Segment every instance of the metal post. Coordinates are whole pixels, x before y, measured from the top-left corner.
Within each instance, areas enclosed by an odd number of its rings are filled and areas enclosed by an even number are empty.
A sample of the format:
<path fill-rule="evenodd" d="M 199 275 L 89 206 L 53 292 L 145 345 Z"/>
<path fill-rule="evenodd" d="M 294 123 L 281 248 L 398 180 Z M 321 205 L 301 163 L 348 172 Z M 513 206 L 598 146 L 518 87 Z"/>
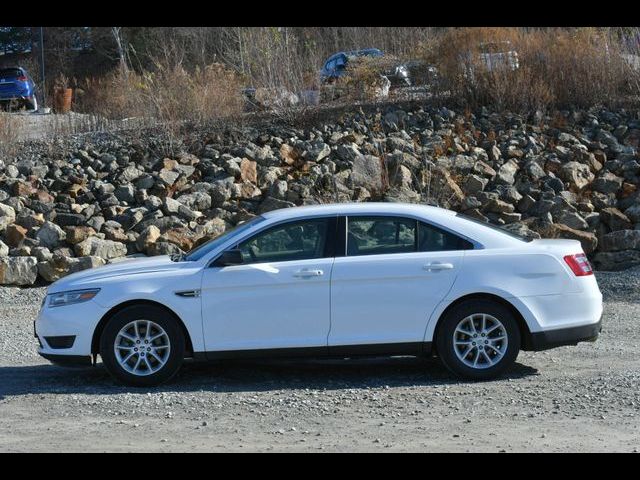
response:
<path fill-rule="evenodd" d="M 41 96 L 42 106 L 43 112 L 46 105 L 46 90 L 45 73 L 44 54 L 43 31 L 43 27 L 40 27 L 40 57 L 41 79 L 41 86 L 42 84 L 41 91 L 42 91 Z"/>

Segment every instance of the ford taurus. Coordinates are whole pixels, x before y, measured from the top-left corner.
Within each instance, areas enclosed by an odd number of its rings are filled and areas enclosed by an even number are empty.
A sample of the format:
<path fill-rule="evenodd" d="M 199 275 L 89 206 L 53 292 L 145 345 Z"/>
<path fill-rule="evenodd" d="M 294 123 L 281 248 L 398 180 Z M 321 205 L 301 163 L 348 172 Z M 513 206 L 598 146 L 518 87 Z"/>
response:
<path fill-rule="evenodd" d="M 72 274 L 50 285 L 34 327 L 42 357 L 59 364 L 90 364 L 99 354 L 105 367 L 118 381 L 135 386 L 154 386 L 175 376 L 185 358 L 205 359 L 320 356 L 346 358 L 364 355 L 435 355 L 457 376 L 477 380 L 495 378 L 514 362 L 520 350 L 541 350 L 595 339 L 601 330 L 602 297 L 590 265 L 577 240 L 526 240 L 500 229 L 436 207 L 387 203 L 364 203 L 299 207 L 268 212 L 245 222 L 184 255 L 132 259 Z"/>

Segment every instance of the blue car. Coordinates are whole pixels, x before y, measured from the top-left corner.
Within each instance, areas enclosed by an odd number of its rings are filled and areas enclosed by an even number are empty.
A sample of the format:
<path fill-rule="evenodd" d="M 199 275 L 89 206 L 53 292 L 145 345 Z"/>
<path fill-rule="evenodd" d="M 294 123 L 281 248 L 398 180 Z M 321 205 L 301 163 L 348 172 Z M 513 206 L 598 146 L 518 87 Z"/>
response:
<path fill-rule="evenodd" d="M 345 74 L 347 65 L 350 59 L 358 57 L 383 57 L 383 52 L 375 48 L 370 48 L 354 51 L 339 52 L 329 57 L 326 61 L 320 72 L 320 78 L 323 83 L 330 82 L 339 78 Z"/>
<path fill-rule="evenodd" d="M 0 68 L 0 103 L 4 109 L 12 110 L 23 107 L 29 110 L 37 110 L 38 106 L 36 96 L 36 88 L 33 81 L 26 71 L 26 70 L 20 67 L 11 67 L 9 68 Z"/>

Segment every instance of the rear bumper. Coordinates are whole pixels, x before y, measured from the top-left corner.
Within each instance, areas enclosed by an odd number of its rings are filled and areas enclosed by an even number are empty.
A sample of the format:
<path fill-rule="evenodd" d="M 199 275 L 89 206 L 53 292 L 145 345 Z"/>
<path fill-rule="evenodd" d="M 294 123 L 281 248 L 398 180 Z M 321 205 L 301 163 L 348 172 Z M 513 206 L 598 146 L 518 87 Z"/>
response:
<path fill-rule="evenodd" d="M 32 100 L 34 96 L 33 94 L 29 94 L 27 93 L 23 94 L 19 93 L 2 93 L 4 94 L 0 94 L 0 101 L 4 101 L 25 100 Z"/>
<path fill-rule="evenodd" d="M 602 322 L 600 318 L 597 323 L 553 330 L 531 333 L 530 340 L 527 350 L 539 351 L 567 345 L 575 345 L 580 342 L 589 341 L 595 341 L 599 335 L 602 327 Z"/>

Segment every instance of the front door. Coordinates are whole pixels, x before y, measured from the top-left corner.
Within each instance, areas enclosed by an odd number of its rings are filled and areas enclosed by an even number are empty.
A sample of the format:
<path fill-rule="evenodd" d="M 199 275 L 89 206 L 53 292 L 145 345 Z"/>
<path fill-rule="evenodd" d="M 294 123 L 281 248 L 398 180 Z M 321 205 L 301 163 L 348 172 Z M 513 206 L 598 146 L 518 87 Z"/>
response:
<path fill-rule="evenodd" d="M 276 225 L 259 232 L 237 245 L 243 255 L 243 264 L 223 267 L 208 267 L 203 273 L 201 294 L 202 298 L 203 329 L 206 348 L 208 352 L 239 350 L 313 348 L 319 353 L 325 353 L 330 323 L 330 282 L 334 257 L 333 250 L 335 230 L 335 217 L 300 220 Z"/>

